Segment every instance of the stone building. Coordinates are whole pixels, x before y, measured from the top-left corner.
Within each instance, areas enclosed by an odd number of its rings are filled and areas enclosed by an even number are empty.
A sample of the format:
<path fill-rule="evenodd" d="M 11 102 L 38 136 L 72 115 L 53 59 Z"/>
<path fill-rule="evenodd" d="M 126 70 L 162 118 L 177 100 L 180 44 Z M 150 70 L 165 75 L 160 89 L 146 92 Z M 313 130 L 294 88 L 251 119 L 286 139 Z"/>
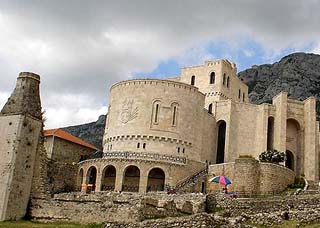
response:
<path fill-rule="evenodd" d="M 49 129 L 43 131 L 44 137 L 44 144 L 48 160 L 49 158 L 48 169 L 48 177 L 49 189 L 52 194 L 63 192 L 75 191 L 80 190 L 76 187 L 77 173 L 77 162 L 87 159 L 92 158 L 94 153 L 98 150 L 96 147 L 84 141 L 79 138 L 72 135 L 61 129 Z"/>
<path fill-rule="evenodd" d="M 38 164 L 41 159 L 39 142 L 41 141 L 42 126 L 42 120 L 41 105 L 39 93 L 39 89 L 40 77 L 35 74 L 27 72 L 23 72 L 19 74 L 15 89 L 3 108 L 0 113 L 0 129 L 1 131 L 0 138 L 0 221 L 7 220 L 21 219 L 25 215 L 31 194 L 32 188 L 42 189 L 38 184 L 40 168 L 34 164 Z"/>
<path fill-rule="evenodd" d="M 103 144 L 104 148 L 104 157 L 99 159 L 91 159 L 79 163 L 79 184 L 95 185 L 94 191 L 112 190 L 117 191 L 161 191 L 167 188 L 181 189 L 191 182 L 199 182 L 191 191 L 201 191 L 213 189 L 207 183 L 206 178 L 224 174 L 231 167 L 237 167 L 249 177 L 255 176 L 254 189 L 247 189 L 233 168 L 228 174 L 233 177 L 235 190 L 248 191 L 255 193 L 281 190 L 293 181 L 294 175 L 304 175 L 308 181 L 319 181 L 319 124 L 316 120 L 315 98 L 311 97 L 303 101 L 289 100 L 287 93 L 283 92 L 273 98 L 272 104 L 255 105 L 248 102 L 248 87 L 237 76 L 236 65 L 225 60 L 206 61 L 203 65 L 182 68 L 180 77 L 164 79 L 136 79 L 119 82 L 111 87 L 108 113 Z M 287 159 L 284 166 L 275 166 L 247 160 L 245 162 L 237 161 L 240 155 L 250 155 L 257 159 L 259 154 L 268 149 L 276 149 L 286 153 Z M 277 178 L 285 180 L 274 190 L 265 186 L 272 185 L 270 181 Z M 264 183 L 260 184 L 259 177 Z"/>

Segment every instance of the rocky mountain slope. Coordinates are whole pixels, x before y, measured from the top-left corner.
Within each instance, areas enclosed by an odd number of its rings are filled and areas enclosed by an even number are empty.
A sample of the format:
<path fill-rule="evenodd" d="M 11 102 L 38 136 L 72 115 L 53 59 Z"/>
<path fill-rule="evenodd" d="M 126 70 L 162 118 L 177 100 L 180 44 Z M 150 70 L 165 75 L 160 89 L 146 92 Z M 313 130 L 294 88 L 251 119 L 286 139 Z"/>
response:
<path fill-rule="evenodd" d="M 101 115 L 96 122 L 93 122 L 80 125 L 66 127 L 64 128 L 63 129 L 73 135 L 80 138 L 85 141 L 93 145 L 99 149 L 100 150 L 102 150 L 102 144 L 104 131 L 106 120 L 106 115 Z"/>
<path fill-rule="evenodd" d="M 303 100 L 311 96 L 316 96 L 318 105 L 320 98 L 320 55 L 301 53 L 295 53 L 284 57 L 280 61 L 273 64 L 266 64 L 258 66 L 253 66 L 252 68 L 242 71 L 238 75 L 249 87 L 249 97 L 251 102 L 258 104 L 266 102 L 271 102 L 273 97 L 282 91 L 288 92 L 289 97 L 293 99 Z M 317 111 L 319 117 L 320 111 L 318 106 Z"/>
<path fill-rule="evenodd" d="M 302 100 L 314 95 L 317 99 L 317 108 L 318 118 L 320 114 L 320 55 L 301 53 L 295 53 L 284 57 L 280 61 L 273 64 L 266 64 L 252 67 L 239 73 L 238 75 L 249 87 L 249 97 L 251 102 L 258 104 L 266 102 L 271 103 L 273 97 L 282 91 L 287 91 L 290 98 Z M 66 127 L 65 130 L 74 135 L 96 146 L 97 148 L 102 149 L 102 139 L 104 131 L 106 116 L 102 114 L 96 122 L 89 123 L 81 125 Z"/>

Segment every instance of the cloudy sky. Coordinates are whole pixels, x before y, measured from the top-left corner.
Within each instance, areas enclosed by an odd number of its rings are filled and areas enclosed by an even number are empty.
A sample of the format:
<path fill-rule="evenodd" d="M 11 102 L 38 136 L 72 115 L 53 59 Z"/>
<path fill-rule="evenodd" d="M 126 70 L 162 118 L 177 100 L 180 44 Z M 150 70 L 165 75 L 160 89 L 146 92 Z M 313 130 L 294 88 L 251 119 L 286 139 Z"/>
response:
<path fill-rule="evenodd" d="M 46 128 L 59 127 L 94 121 L 102 114 L 107 113 L 108 99 L 108 91 L 112 83 L 134 77 L 160 77 L 180 75 L 180 67 L 199 64 L 208 59 L 226 58 L 236 63 L 240 71 L 254 64 L 271 63 L 290 53 L 298 51 L 320 53 L 320 0 L 270 0 L 266 1 L 252 0 L 136 0 L 120 1 L 94 0 L 0 0 L 0 106 L 2 107 L 13 89 L 19 72 L 24 71 L 31 71 L 41 75 L 41 87 L 42 105 L 46 113 Z"/>

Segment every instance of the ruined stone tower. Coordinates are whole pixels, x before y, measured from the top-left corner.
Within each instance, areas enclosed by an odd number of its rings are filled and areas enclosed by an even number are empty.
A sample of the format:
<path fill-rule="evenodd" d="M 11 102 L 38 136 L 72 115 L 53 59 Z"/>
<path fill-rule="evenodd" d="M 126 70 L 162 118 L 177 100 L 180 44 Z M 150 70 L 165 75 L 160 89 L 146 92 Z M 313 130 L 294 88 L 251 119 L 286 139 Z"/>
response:
<path fill-rule="evenodd" d="M 15 89 L 0 113 L 0 203 L 0 220 L 12 220 L 22 218 L 26 213 L 28 202 L 30 198 L 35 163 L 38 144 L 42 128 L 42 122 L 41 105 L 39 92 L 40 76 L 29 72 L 21 72 L 18 77 Z"/>

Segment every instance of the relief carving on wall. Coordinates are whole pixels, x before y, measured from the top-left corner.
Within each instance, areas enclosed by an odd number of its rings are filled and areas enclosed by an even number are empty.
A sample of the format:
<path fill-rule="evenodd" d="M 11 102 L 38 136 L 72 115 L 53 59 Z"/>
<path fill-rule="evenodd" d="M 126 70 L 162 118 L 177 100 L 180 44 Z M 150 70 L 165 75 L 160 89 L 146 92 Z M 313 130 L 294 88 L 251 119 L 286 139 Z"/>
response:
<path fill-rule="evenodd" d="M 134 106 L 134 99 L 127 98 L 123 103 L 121 114 L 120 118 L 121 122 L 125 124 L 132 120 L 133 120 L 138 117 L 138 107 L 136 106 Z"/>

